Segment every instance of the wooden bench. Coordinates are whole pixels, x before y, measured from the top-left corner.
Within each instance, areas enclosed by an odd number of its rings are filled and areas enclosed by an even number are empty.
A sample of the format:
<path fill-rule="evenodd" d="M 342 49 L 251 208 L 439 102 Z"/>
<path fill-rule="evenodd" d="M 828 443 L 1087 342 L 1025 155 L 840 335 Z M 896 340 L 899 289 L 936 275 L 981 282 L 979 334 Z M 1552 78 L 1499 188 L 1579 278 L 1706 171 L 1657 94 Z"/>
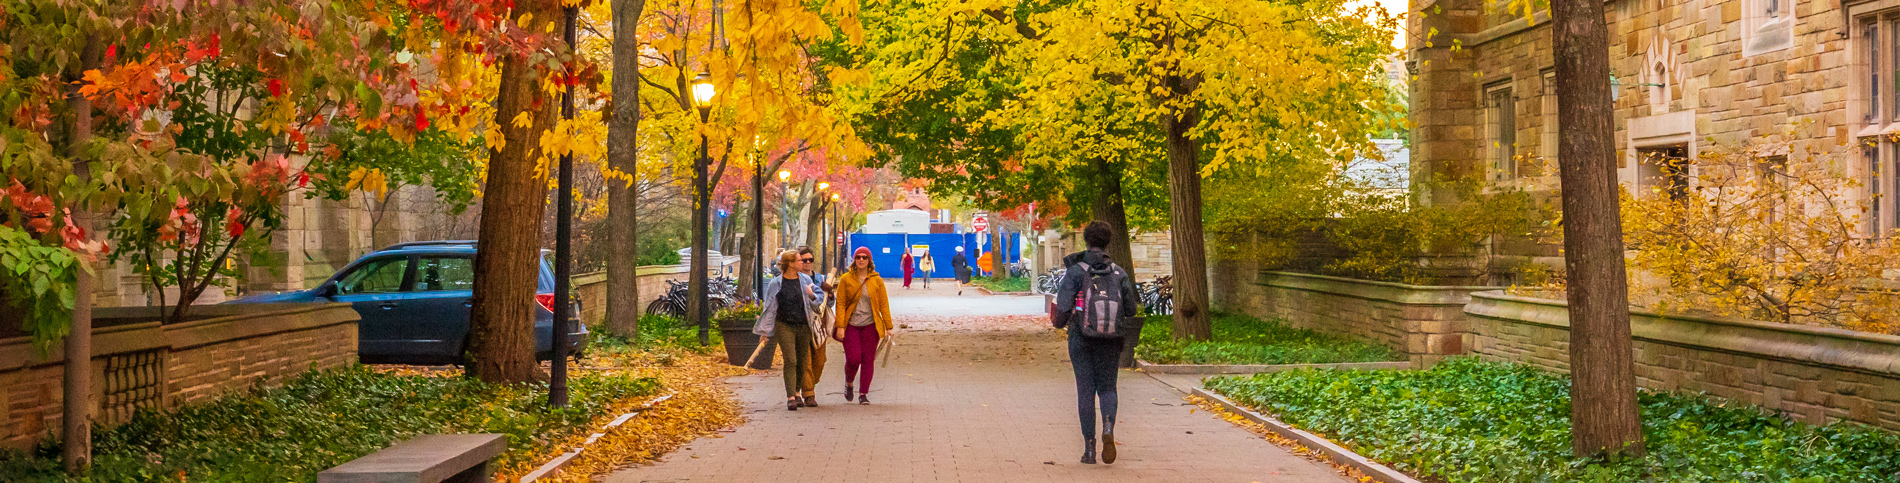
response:
<path fill-rule="evenodd" d="M 506 450 L 507 436 L 500 434 L 433 434 L 418 436 L 395 445 L 321 472 L 317 479 L 319 483 L 485 483 L 490 481 L 489 462 Z"/>

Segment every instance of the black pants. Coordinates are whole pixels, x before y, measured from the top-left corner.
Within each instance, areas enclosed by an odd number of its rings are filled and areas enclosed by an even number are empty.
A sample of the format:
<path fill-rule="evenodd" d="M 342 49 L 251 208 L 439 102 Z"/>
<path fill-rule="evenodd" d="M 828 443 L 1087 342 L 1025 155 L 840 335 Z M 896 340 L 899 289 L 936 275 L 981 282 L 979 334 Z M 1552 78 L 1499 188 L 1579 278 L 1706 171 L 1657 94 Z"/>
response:
<path fill-rule="evenodd" d="M 1117 411 L 1117 399 L 1116 386 L 1118 375 L 1117 367 L 1124 342 L 1122 338 L 1093 338 L 1084 336 L 1074 329 L 1069 331 L 1069 352 L 1076 380 L 1079 418 L 1085 440 L 1093 441 L 1097 433 L 1095 423 L 1097 404 L 1099 398 L 1101 417 L 1105 431 L 1112 431 Z"/>

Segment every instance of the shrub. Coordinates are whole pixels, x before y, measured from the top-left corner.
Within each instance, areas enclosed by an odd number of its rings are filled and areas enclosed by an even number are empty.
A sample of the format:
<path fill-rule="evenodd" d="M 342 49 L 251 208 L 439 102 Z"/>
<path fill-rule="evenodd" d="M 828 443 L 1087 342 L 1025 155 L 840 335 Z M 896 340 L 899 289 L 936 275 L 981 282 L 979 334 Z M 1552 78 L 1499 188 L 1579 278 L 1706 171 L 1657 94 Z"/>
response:
<path fill-rule="evenodd" d="M 1699 396 L 1646 391 L 1638 394 L 1648 454 L 1640 458 L 1601 462 L 1570 456 L 1569 379 L 1525 366 L 1462 358 L 1448 360 L 1427 371 L 1340 371 L 1306 370 L 1213 379 L 1206 386 L 1243 404 L 1277 415 L 1281 420 L 1339 442 L 1368 457 L 1416 475 L 1454 482 L 1544 481 L 1791 482 L 1890 482 L 1900 479 L 1900 436 L 1850 422 L 1816 426 L 1792 422 L 1763 410 Z"/>

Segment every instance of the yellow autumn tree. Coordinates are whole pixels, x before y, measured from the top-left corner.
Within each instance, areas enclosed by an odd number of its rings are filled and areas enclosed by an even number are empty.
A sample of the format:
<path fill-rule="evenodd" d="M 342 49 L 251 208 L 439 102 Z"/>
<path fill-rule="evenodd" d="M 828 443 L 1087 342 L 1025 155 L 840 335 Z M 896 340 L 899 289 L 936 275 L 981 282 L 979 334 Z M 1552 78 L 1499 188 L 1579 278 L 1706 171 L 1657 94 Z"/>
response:
<path fill-rule="evenodd" d="M 866 150 L 848 125 L 831 111 L 825 73 L 815 72 L 810 46 L 842 36 L 852 43 L 861 37 L 855 0 L 804 2 L 785 0 L 745 0 L 705 3 L 689 0 L 667 0 L 646 5 L 654 11 L 639 74 L 643 88 L 640 98 L 647 127 L 641 135 L 658 137 L 668 149 L 655 155 L 670 157 L 677 171 L 692 171 L 693 246 L 691 291 L 695 300 L 704 298 L 711 195 L 726 168 L 744 169 L 767 158 L 755 155 L 763 147 L 793 143 L 823 147 L 829 160 L 840 163 L 862 158 Z M 717 94 L 704 115 L 694 106 L 692 90 L 694 83 L 709 83 Z M 700 323 L 702 343 L 707 340 L 707 314 L 699 304 L 688 304 L 688 319 Z"/>
<path fill-rule="evenodd" d="M 1706 149 L 1693 160 L 1666 163 L 1639 184 L 1645 188 L 1622 196 L 1623 234 L 1630 250 L 1632 302 L 1670 312 L 1705 314 L 1893 333 L 1897 302 L 1892 284 L 1882 278 L 1900 269 L 1900 252 L 1896 252 L 1890 233 L 1881 233 L 1875 204 L 1857 194 L 1869 188 L 1851 174 L 1862 157 L 1856 145 L 1829 152 L 1792 152 L 1786 144 Z M 1695 167 L 1691 180 L 1687 167 Z"/>
<path fill-rule="evenodd" d="M 999 21 L 995 29 L 1014 32 L 1029 40 L 1008 51 L 1012 64 L 1031 69 L 1011 106 L 985 118 L 987 122 L 1015 125 L 1030 161 L 1072 165 L 1086 162 L 1089 154 L 1106 152 L 1132 163 L 1165 162 L 1174 271 L 1175 337 L 1202 340 L 1212 337 L 1207 314 L 1201 180 L 1225 174 L 1265 176 L 1301 170 L 1313 164 L 1340 166 L 1360 155 L 1378 156 L 1369 137 L 1390 127 L 1397 106 L 1389 103 L 1381 63 L 1389 54 L 1396 20 L 1371 7 L 1353 9 L 1338 0 L 1310 2 L 1205 2 L 1188 0 L 1080 1 L 1041 11 L 1021 10 L 1017 1 L 990 0 L 955 4 L 950 9 L 981 13 Z"/>

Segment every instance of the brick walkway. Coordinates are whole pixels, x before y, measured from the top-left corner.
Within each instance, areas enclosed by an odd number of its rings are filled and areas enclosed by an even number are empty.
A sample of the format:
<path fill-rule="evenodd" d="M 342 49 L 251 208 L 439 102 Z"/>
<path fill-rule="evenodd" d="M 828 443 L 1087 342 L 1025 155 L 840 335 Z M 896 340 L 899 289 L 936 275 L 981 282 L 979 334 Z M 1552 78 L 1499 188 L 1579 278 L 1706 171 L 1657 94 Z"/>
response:
<path fill-rule="evenodd" d="M 1039 313 L 1041 297 L 979 297 L 972 290 L 956 298 L 954 288 L 906 291 L 893 285 L 893 310 L 907 329 L 900 329 L 893 361 L 877 371 L 871 405 L 842 404 L 842 349 L 832 343 L 819 407 L 785 411 L 782 381 L 775 370 L 730 380 L 748 406 L 747 422 L 722 437 L 698 440 L 652 466 L 627 469 L 606 478 L 610 482 L 727 482 L 808 481 L 843 482 L 929 481 L 961 482 L 1074 481 L 1224 482 L 1277 481 L 1308 483 L 1345 482 L 1330 467 L 1303 459 L 1208 414 L 1192 412 L 1178 392 L 1143 374 L 1125 371 L 1120 379 L 1119 460 L 1113 465 L 1080 465 L 1080 442 L 1073 383 L 1063 338 L 1043 327 L 1040 315 L 931 317 L 920 313 Z"/>

